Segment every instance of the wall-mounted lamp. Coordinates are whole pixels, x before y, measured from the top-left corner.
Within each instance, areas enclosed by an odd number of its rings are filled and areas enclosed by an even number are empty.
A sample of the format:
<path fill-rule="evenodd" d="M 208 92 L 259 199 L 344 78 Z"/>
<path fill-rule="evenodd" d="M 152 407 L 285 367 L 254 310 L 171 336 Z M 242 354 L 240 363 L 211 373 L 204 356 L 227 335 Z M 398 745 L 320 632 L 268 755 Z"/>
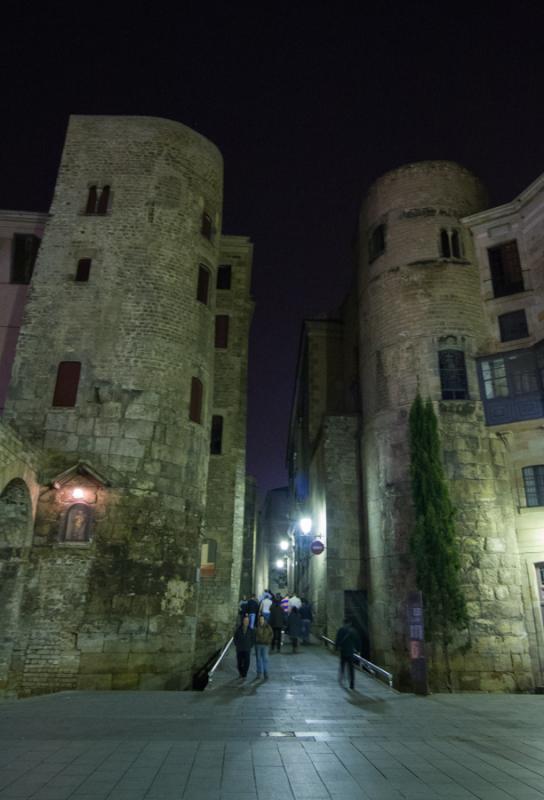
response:
<path fill-rule="evenodd" d="M 285 568 L 285 563 L 283 559 L 278 559 L 276 562 L 276 567 L 277 569 L 281 569 Z"/>
<path fill-rule="evenodd" d="M 285 540 L 281 540 L 283 541 L 280 541 L 279 546 L 282 551 L 287 551 L 289 547 L 289 542 Z"/>
<path fill-rule="evenodd" d="M 310 533 L 312 529 L 312 519 L 309 517 L 302 517 L 299 522 L 299 526 L 302 533 L 306 535 Z"/>
<path fill-rule="evenodd" d="M 75 487 L 72 491 L 72 497 L 75 499 L 82 499 L 84 496 L 84 490 L 80 487 Z"/>

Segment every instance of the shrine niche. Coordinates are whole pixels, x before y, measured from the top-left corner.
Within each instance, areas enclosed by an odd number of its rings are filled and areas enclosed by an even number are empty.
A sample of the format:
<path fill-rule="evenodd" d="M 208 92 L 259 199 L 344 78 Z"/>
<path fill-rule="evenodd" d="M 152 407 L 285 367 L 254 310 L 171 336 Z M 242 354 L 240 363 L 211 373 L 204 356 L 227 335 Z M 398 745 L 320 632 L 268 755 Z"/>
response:
<path fill-rule="evenodd" d="M 63 522 L 62 529 L 62 540 L 66 542 L 89 542 L 91 535 L 92 509 L 84 503 L 75 503 L 67 509 Z"/>

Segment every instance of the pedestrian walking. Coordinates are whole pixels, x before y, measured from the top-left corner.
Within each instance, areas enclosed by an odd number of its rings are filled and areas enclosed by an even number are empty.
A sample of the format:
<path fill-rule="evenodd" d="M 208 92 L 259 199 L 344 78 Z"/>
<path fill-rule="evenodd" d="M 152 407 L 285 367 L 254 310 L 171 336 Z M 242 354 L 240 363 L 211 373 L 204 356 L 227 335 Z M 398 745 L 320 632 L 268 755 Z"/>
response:
<path fill-rule="evenodd" d="M 268 678 L 268 649 L 271 644 L 273 636 L 273 632 L 271 627 L 267 622 L 263 614 L 261 614 L 255 632 L 255 636 L 256 640 L 255 647 L 257 677 L 263 677 L 266 681 Z"/>
<path fill-rule="evenodd" d="M 296 591 L 289 596 L 288 603 L 288 608 L 289 614 L 294 607 L 300 610 L 301 604 L 301 599 L 297 596 Z"/>
<path fill-rule="evenodd" d="M 335 648 L 339 653 L 340 658 L 339 669 L 339 684 L 344 687 L 344 676 L 346 664 L 348 668 L 349 680 L 349 688 L 354 690 L 354 668 L 353 659 L 354 653 L 360 649 L 360 642 L 358 633 L 354 627 L 350 618 L 346 618 L 342 627 L 337 631 L 335 643 Z"/>
<path fill-rule="evenodd" d="M 246 614 L 243 618 L 241 623 L 237 628 L 234 635 L 234 643 L 237 655 L 237 664 L 240 678 L 245 679 L 250 665 L 250 654 L 255 642 L 255 632 L 249 627 L 249 616 Z"/>
<path fill-rule="evenodd" d="M 297 607 L 293 607 L 287 619 L 287 632 L 291 641 L 293 654 L 297 653 L 298 641 L 301 637 L 302 629 L 300 614 Z"/>
<path fill-rule="evenodd" d="M 300 609 L 300 613 L 302 629 L 302 644 L 309 644 L 310 629 L 313 618 L 311 606 L 309 602 L 303 597 Z"/>
<path fill-rule="evenodd" d="M 261 601 L 259 613 L 264 615 L 266 621 L 269 623 L 270 611 L 272 604 L 272 598 L 266 593 Z"/>
<path fill-rule="evenodd" d="M 247 612 L 247 604 L 248 600 L 246 595 L 244 594 L 241 599 L 239 605 L 240 622 L 242 620 L 244 616 Z"/>
<path fill-rule="evenodd" d="M 289 596 L 287 593 L 281 600 L 281 605 L 284 612 L 287 615 L 289 611 Z"/>
<path fill-rule="evenodd" d="M 256 622 L 259 611 L 259 603 L 256 598 L 256 594 L 252 593 L 247 603 L 246 610 L 248 614 L 249 618 L 249 625 L 252 630 L 255 626 Z"/>
<path fill-rule="evenodd" d="M 281 605 L 281 596 L 277 595 L 273 602 L 270 611 L 269 623 L 272 629 L 273 633 L 271 648 L 271 653 L 273 653 L 276 647 L 278 654 L 281 648 L 282 633 L 285 623 L 285 615 Z"/>

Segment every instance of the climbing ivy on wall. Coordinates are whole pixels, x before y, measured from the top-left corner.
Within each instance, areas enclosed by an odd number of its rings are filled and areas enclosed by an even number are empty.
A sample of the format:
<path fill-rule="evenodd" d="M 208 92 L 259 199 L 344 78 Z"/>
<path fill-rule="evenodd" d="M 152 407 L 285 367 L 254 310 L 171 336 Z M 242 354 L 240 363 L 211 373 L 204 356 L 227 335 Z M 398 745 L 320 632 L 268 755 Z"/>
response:
<path fill-rule="evenodd" d="M 427 640 L 442 645 L 448 670 L 448 645 L 452 642 L 453 631 L 466 628 L 468 620 L 465 599 L 460 580 L 461 556 L 454 523 L 455 511 L 450 499 L 441 459 L 438 422 L 431 400 L 424 402 L 418 393 L 412 405 L 409 419 L 412 495 L 415 514 L 415 522 L 411 537 L 411 549 L 415 560 L 417 585 L 423 594 L 425 614 L 425 635 Z"/>

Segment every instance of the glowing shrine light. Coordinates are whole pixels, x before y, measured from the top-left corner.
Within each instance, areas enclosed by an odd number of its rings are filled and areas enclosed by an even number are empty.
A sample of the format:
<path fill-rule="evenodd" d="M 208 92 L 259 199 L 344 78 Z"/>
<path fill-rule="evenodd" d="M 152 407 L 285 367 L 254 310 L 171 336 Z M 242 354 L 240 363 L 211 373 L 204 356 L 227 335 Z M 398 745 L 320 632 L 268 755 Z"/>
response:
<path fill-rule="evenodd" d="M 279 544 L 281 550 L 283 551 L 287 551 L 289 546 L 289 545 L 288 541 L 284 540 L 281 540 Z"/>
<path fill-rule="evenodd" d="M 299 524 L 300 528 L 303 534 L 309 534 L 312 529 L 312 521 L 310 517 L 301 517 Z"/>
<path fill-rule="evenodd" d="M 279 569 L 283 569 L 285 565 L 283 559 L 278 559 L 276 562 L 276 567 Z"/>
<path fill-rule="evenodd" d="M 81 487 L 77 487 L 72 490 L 72 497 L 75 499 L 82 499 L 84 496 L 84 491 Z"/>

